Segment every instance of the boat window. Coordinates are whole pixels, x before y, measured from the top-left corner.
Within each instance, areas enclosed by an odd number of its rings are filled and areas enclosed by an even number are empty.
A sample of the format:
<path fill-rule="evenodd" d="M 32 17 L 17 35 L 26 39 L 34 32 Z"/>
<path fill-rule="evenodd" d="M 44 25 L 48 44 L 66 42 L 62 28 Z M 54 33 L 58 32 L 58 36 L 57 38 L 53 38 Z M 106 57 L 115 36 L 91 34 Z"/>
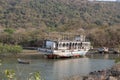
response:
<path fill-rule="evenodd" d="M 69 43 L 67 43 L 66 46 L 69 46 Z"/>
<path fill-rule="evenodd" d="M 60 42 L 59 46 L 63 45 L 61 44 Z"/>
<path fill-rule="evenodd" d="M 63 47 L 65 47 L 65 43 L 63 43 Z"/>
<path fill-rule="evenodd" d="M 72 43 L 72 46 L 74 46 L 74 43 Z"/>
<path fill-rule="evenodd" d="M 74 43 L 75 47 L 77 44 L 78 43 Z"/>

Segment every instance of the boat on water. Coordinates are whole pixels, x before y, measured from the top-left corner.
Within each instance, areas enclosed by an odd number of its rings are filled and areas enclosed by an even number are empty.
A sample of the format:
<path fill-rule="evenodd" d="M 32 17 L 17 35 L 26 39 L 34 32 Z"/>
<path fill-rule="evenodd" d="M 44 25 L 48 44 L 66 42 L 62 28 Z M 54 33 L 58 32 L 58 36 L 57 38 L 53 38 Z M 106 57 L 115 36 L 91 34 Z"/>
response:
<path fill-rule="evenodd" d="M 76 57 L 85 56 L 87 52 L 88 52 L 91 47 L 91 43 L 88 41 L 86 41 L 85 36 L 82 35 L 80 36 L 73 37 L 75 38 L 71 40 L 44 40 L 44 44 L 42 48 L 38 48 L 38 52 L 39 51 L 43 54 L 48 58 L 55 58 L 66 57 L 64 58 L 69 57 Z"/>
<path fill-rule="evenodd" d="M 30 61 L 27 60 L 17 59 L 18 63 L 23 64 L 30 64 Z"/>

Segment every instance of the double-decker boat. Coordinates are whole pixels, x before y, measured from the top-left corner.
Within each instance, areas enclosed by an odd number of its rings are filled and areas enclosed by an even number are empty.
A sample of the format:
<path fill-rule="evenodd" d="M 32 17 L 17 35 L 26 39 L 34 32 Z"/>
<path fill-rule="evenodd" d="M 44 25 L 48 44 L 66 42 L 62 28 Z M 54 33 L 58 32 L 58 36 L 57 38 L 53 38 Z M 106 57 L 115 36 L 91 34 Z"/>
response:
<path fill-rule="evenodd" d="M 44 54 L 47 58 L 52 58 L 67 57 L 74 57 L 85 56 L 89 49 L 90 49 L 91 45 L 91 43 L 90 42 L 85 40 L 85 36 L 81 35 L 82 36 L 77 36 L 73 39 L 75 40 L 46 40 L 45 39 L 44 44 L 42 48 L 38 48 L 38 50 Z"/>

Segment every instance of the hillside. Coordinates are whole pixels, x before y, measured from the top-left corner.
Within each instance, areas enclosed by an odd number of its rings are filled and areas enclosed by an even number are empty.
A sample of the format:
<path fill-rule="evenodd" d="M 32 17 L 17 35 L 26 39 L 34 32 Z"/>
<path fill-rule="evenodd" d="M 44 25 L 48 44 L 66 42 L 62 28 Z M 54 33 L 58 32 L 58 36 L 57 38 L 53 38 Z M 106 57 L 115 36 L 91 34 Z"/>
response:
<path fill-rule="evenodd" d="M 0 0 L 0 38 L 0 43 L 14 44 L 18 44 L 24 46 L 40 46 L 41 44 L 41 40 L 48 38 L 49 38 L 50 34 L 50 32 L 63 32 L 75 33 L 80 34 L 78 33 L 86 34 L 87 38 L 92 42 L 92 45 L 97 46 L 119 47 L 120 47 L 120 3 L 114 2 L 89 2 L 86 0 Z M 59 37 L 56 33 L 54 35 L 52 34 L 51 33 L 52 38 Z"/>
<path fill-rule="evenodd" d="M 59 27 L 63 26 L 68 27 L 90 27 L 91 25 L 98 26 L 108 26 L 115 25 L 120 23 L 120 6 L 119 8 L 120 3 L 113 3 L 109 2 L 105 3 L 92 2 L 88 2 L 84 0 L 83 1 L 79 0 L 0 0 L 0 26 L 5 27 L 9 27 L 16 28 L 20 27 L 24 28 L 29 27 L 41 27 L 45 26 L 50 27 Z"/>

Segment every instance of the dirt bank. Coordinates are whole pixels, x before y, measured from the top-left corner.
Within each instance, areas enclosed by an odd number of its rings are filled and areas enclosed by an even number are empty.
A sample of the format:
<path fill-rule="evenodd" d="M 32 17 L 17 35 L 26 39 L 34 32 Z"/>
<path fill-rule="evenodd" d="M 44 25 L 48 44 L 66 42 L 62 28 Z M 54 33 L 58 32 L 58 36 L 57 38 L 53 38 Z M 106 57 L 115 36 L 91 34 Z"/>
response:
<path fill-rule="evenodd" d="M 2 54 L 1 53 L 0 58 L 44 58 L 44 55 L 39 52 L 36 50 L 23 50 L 23 52 L 22 53 L 14 54 Z"/>

